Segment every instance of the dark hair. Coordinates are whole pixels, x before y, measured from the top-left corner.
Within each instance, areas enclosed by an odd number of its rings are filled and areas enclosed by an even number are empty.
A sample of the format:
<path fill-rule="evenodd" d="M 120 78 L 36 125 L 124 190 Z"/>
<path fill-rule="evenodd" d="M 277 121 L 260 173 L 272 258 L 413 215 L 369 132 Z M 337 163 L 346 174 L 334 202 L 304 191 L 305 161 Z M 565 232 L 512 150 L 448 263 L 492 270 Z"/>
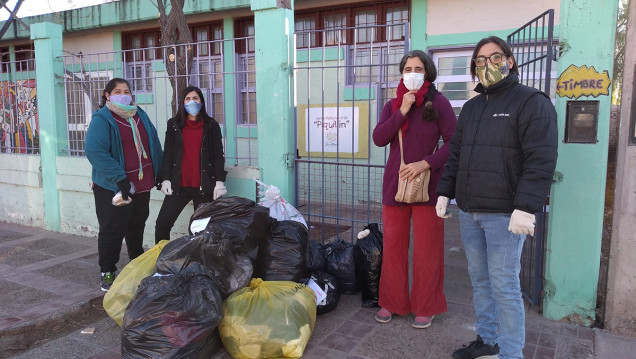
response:
<path fill-rule="evenodd" d="M 400 62 L 399 68 L 400 74 L 402 74 L 407 60 L 411 58 L 417 57 L 424 64 L 425 74 L 425 79 L 432 83 L 436 80 L 437 75 L 437 71 L 434 63 L 432 59 L 426 54 L 420 50 L 412 50 L 405 54 L 402 58 Z"/>
<path fill-rule="evenodd" d="M 101 102 L 99 107 L 102 108 L 105 106 L 107 99 L 105 95 L 107 92 L 110 96 L 110 94 L 117 85 L 121 83 L 125 83 L 128 87 L 130 91 L 130 85 L 128 81 L 122 78 L 112 78 L 106 85 L 102 93 L 102 95 Z"/>
<path fill-rule="evenodd" d="M 502 50 L 504 55 L 513 59 L 513 65 L 510 71 L 518 74 L 518 67 L 515 59 L 511 49 L 507 43 L 502 39 L 496 36 L 489 36 L 491 37 L 484 38 L 478 42 L 473 52 L 470 63 L 470 71 L 473 81 L 476 77 L 476 65 L 472 60 L 476 58 L 478 53 L 482 46 L 489 43 L 493 43 L 499 46 Z"/>
<path fill-rule="evenodd" d="M 201 120 L 201 119 L 208 120 L 214 119 L 207 114 L 205 103 L 205 99 L 202 92 L 199 88 L 195 86 L 189 85 L 181 93 L 177 113 L 174 118 L 175 123 L 180 127 L 183 127 L 186 123 L 187 118 L 188 114 L 185 110 L 184 105 L 184 100 L 188 93 L 193 91 L 197 93 L 201 101 L 202 106 L 200 111 L 197 115 L 197 122 Z"/>
<path fill-rule="evenodd" d="M 400 74 L 402 74 L 406 63 L 408 59 L 416 57 L 424 64 L 425 76 L 425 80 L 431 82 L 429 89 L 425 97 L 425 108 L 422 114 L 422 118 L 426 121 L 432 121 L 438 119 L 438 113 L 432 106 L 432 101 L 434 97 L 438 92 L 433 82 L 437 79 L 437 70 L 433 61 L 427 54 L 420 50 L 412 50 L 405 54 L 400 61 L 399 68 Z"/>

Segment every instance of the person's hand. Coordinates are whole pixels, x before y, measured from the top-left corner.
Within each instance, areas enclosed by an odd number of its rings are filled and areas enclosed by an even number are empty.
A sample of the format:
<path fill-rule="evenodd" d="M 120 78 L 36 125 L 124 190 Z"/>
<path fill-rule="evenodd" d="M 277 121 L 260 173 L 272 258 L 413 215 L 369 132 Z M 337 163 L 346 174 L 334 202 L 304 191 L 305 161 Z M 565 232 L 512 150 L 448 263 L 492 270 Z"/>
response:
<path fill-rule="evenodd" d="M 443 218 L 450 218 L 451 214 L 447 213 L 447 207 L 449 202 L 449 198 L 444 196 L 439 196 L 437 201 L 436 208 L 436 213 L 438 217 Z"/>
<path fill-rule="evenodd" d="M 406 179 L 410 181 L 414 179 L 418 175 L 428 169 L 430 169 L 430 165 L 424 160 L 420 161 L 407 164 L 399 170 L 399 175 L 400 179 Z"/>
<path fill-rule="evenodd" d="M 512 214 L 510 220 L 508 230 L 515 234 L 525 234 L 534 235 L 535 215 L 530 213 L 515 209 Z"/>
<path fill-rule="evenodd" d="M 216 185 L 213 192 L 213 200 L 217 200 L 219 198 L 223 196 L 227 193 L 227 190 L 225 186 L 224 187 L 224 182 L 218 181 L 216 181 Z"/>
<path fill-rule="evenodd" d="M 167 180 L 164 180 L 161 184 L 161 192 L 165 194 L 166 195 L 172 195 L 173 193 L 171 186 L 171 182 Z"/>
<path fill-rule="evenodd" d="M 128 202 L 131 189 L 131 184 L 127 177 L 126 178 L 116 183 L 122 195 L 122 199 Z"/>
<path fill-rule="evenodd" d="M 415 97 L 415 93 L 418 91 L 412 90 L 403 95 L 402 104 L 400 108 L 400 110 L 403 116 L 407 116 L 406 115 L 415 101 L 416 101 Z"/>

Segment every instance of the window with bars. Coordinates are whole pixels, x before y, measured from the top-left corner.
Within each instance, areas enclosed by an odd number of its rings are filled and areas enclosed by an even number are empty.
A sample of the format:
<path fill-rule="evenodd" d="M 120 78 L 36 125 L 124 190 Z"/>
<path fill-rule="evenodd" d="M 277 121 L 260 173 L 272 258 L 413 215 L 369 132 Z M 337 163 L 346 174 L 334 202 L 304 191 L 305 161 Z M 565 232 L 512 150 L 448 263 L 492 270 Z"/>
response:
<path fill-rule="evenodd" d="M 409 21 L 409 0 L 394 0 L 390 1 L 380 1 L 372 4 L 366 3 L 323 8 L 297 10 L 295 14 L 295 31 L 301 34 L 296 39 L 296 48 L 302 48 L 320 46 L 350 45 L 354 43 L 367 43 L 387 41 L 404 40 L 405 32 L 402 24 Z M 308 30 L 326 30 L 320 33 L 307 33 Z M 394 24 L 394 26 L 376 26 Z"/>
<path fill-rule="evenodd" d="M 255 32 L 254 23 L 254 17 L 248 18 L 235 19 L 235 32 L 237 39 L 235 43 L 236 53 L 253 53 L 255 50 L 255 43 L 254 36 Z"/>
<path fill-rule="evenodd" d="M 253 54 L 246 54 L 240 56 L 239 62 L 238 87 L 240 94 L 239 112 L 240 116 L 236 124 L 245 125 L 257 125 L 256 96 L 255 65 L 255 59 Z"/>
<path fill-rule="evenodd" d="M 470 65 L 472 53 L 472 50 L 451 50 L 437 51 L 433 52 L 433 60 L 438 70 L 438 76 L 436 81 L 436 85 L 439 91 L 441 91 L 450 102 L 456 115 L 458 115 L 463 105 L 471 98 L 478 94 L 472 90 L 479 83 L 473 80 L 470 74 Z"/>
<path fill-rule="evenodd" d="M 203 56 L 218 55 L 222 54 L 223 27 L 221 23 L 217 22 L 216 23 L 196 25 L 192 26 L 192 36 L 194 41 L 198 43 L 196 47 L 194 56 Z"/>
<path fill-rule="evenodd" d="M 10 59 L 9 48 L 7 47 L 0 47 L 0 68 L 3 74 L 4 73 L 8 73 L 10 70 Z"/>
<path fill-rule="evenodd" d="M 158 29 L 130 32 L 122 34 L 123 45 L 123 49 L 129 51 L 125 51 L 125 60 L 128 62 L 133 62 L 150 61 L 158 59 L 162 59 L 163 54 L 160 45 L 160 32 Z"/>
<path fill-rule="evenodd" d="M 151 63 L 149 62 L 136 62 L 132 63 L 125 63 L 125 77 L 130 83 L 132 88 L 131 90 L 134 94 L 145 93 L 151 93 L 153 90 L 153 85 L 152 81 L 153 79 Z"/>
<path fill-rule="evenodd" d="M 14 50 L 15 54 L 15 61 L 16 71 L 35 71 L 35 55 L 33 42 L 29 44 L 15 46 Z"/>
<path fill-rule="evenodd" d="M 316 33 L 312 31 L 316 29 L 316 15 L 307 15 L 302 17 L 295 17 L 295 32 L 306 32 L 296 37 L 296 48 L 316 47 Z"/>
<path fill-rule="evenodd" d="M 255 61 L 254 52 L 255 48 L 254 37 L 254 20 L 252 16 L 251 18 L 236 19 L 235 24 L 235 32 L 237 39 L 235 43 L 236 51 L 240 54 L 238 57 L 236 82 L 237 80 L 237 90 L 239 94 L 239 106 L 237 120 L 237 125 L 257 125 L 256 96 Z"/>
<path fill-rule="evenodd" d="M 103 71 L 99 72 L 79 73 L 66 73 L 64 79 L 66 95 L 69 150 L 69 155 L 83 155 L 86 132 L 93 112 L 98 108 L 101 101 L 102 92 L 106 84 L 112 77 L 112 71 Z"/>
<path fill-rule="evenodd" d="M 207 57 L 199 57 L 194 59 L 190 79 L 191 84 L 200 88 L 204 94 L 206 105 L 206 110 L 208 114 L 216 119 L 220 124 L 224 124 L 223 97 L 223 64 L 221 56 L 211 56 Z"/>

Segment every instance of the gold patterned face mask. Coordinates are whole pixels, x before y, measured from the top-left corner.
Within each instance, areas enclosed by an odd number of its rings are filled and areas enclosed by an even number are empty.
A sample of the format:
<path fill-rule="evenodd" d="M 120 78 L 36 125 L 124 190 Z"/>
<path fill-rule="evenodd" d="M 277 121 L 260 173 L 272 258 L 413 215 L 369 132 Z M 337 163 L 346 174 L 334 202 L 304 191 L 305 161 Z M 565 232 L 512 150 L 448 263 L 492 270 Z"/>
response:
<path fill-rule="evenodd" d="M 508 75 L 510 71 L 508 61 L 503 61 L 497 64 L 494 64 L 490 62 L 486 62 L 485 66 L 478 67 L 477 66 L 475 70 L 481 84 L 486 88 L 495 84 L 504 79 Z"/>

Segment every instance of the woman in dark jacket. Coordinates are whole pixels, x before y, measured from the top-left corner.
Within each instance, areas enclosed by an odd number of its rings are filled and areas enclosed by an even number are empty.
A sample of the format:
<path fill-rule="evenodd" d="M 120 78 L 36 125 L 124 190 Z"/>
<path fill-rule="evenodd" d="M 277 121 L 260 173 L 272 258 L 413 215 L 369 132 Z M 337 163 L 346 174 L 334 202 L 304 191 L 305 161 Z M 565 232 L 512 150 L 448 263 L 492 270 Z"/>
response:
<path fill-rule="evenodd" d="M 182 93 L 181 99 L 182 104 L 174 117 L 168 121 L 164 144 L 163 165 L 160 174 L 162 179 L 161 190 L 166 196 L 157 218 L 155 230 L 155 242 L 165 239 L 170 239 L 170 231 L 184 207 L 192 200 L 194 205 L 195 209 L 202 203 L 212 201 L 226 194 L 227 190 L 224 185 L 227 173 L 224 169 L 224 154 L 220 127 L 216 120 L 207 114 L 203 95 L 200 89 L 190 85 Z"/>
<path fill-rule="evenodd" d="M 415 318 L 412 324 L 416 329 L 430 327 L 433 316 L 447 311 L 447 305 L 443 290 L 444 256 L 444 222 L 436 216 L 434 205 L 437 199 L 435 189 L 448 155 L 448 144 L 455 128 L 456 118 L 451 105 L 447 98 L 437 91 L 432 83 L 436 79 L 437 71 L 431 58 L 421 51 L 414 50 L 403 56 L 399 69 L 402 77 L 397 89 L 397 97 L 387 103 L 373 132 L 373 141 L 378 146 L 390 146 L 390 153 L 386 164 L 383 182 L 383 217 L 384 231 L 383 258 L 379 292 L 379 304 L 381 308 L 375 316 L 376 320 L 383 323 L 389 322 L 393 314 L 404 315 L 414 312 Z M 395 201 L 398 185 L 398 177 L 411 180 L 428 168 L 431 172 L 427 202 L 404 203 Z M 413 283 L 410 295 L 408 269 L 411 220 L 413 224 Z M 401 160 L 399 134 L 402 130 L 402 142 L 405 166 L 400 168 Z M 436 150 L 440 136 L 445 144 Z"/>

